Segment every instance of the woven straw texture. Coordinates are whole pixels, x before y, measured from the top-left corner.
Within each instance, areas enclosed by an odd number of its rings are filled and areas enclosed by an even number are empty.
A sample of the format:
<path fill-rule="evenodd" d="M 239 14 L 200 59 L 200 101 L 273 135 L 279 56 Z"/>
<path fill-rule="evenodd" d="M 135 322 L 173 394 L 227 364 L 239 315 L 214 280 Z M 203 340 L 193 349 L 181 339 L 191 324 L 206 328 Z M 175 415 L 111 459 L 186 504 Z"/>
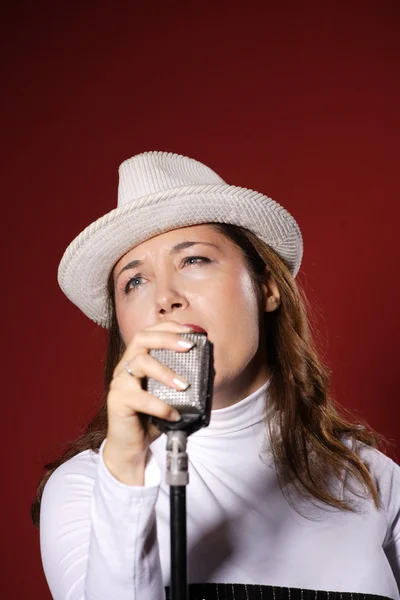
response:
<path fill-rule="evenodd" d="M 108 327 L 107 300 L 107 280 L 116 262 L 133 247 L 157 235 L 176 228 L 211 222 L 239 225 L 250 230 L 272 247 L 287 263 L 293 275 L 297 274 L 301 263 L 303 248 L 301 232 L 295 220 L 282 206 L 263 194 L 244 188 L 228 185 L 210 168 L 195 160 L 175 154 L 162 152 L 148 152 L 136 156 L 122 163 L 119 170 L 118 207 L 94 222 L 76 237 L 66 250 L 59 266 L 58 281 L 66 296 L 90 318 L 104 327 Z"/>

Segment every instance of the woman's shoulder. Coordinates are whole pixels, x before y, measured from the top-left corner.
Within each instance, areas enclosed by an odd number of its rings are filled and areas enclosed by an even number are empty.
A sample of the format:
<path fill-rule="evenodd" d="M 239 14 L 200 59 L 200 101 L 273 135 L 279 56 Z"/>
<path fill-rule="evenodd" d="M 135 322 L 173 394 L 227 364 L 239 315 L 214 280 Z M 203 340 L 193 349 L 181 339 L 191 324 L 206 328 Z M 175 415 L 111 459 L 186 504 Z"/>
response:
<path fill-rule="evenodd" d="M 394 477 L 397 481 L 400 477 L 400 466 L 391 458 L 383 452 L 376 448 L 367 445 L 361 442 L 356 442 L 355 450 L 369 470 L 372 476 L 378 479 L 389 477 Z"/>
<path fill-rule="evenodd" d="M 55 469 L 44 486 L 40 509 L 40 523 L 41 537 L 52 536 L 67 523 L 73 522 L 77 515 L 82 519 L 90 519 L 90 503 L 96 479 L 98 458 L 98 453 L 87 449 L 67 460 Z"/>
<path fill-rule="evenodd" d="M 368 446 L 362 443 L 357 443 L 357 452 L 368 470 L 377 488 L 380 498 L 382 507 L 386 512 L 389 522 L 398 517 L 400 510 L 400 466 L 392 459 L 378 449 Z"/>
<path fill-rule="evenodd" d="M 398 483 L 400 483 L 400 466 L 395 461 L 382 451 L 374 447 L 368 445 L 360 441 L 356 441 L 349 444 L 349 446 L 359 457 L 365 465 L 375 482 L 378 484 L 389 479 L 392 479 Z"/>
<path fill-rule="evenodd" d="M 77 454 L 63 463 L 55 469 L 49 478 L 44 489 L 44 493 L 49 494 L 54 489 L 59 490 L 63 488 L 77 489 L 92 488 L 95 481 L 99 456 L 98 452 L 90 450 L 86 450 Z"/>

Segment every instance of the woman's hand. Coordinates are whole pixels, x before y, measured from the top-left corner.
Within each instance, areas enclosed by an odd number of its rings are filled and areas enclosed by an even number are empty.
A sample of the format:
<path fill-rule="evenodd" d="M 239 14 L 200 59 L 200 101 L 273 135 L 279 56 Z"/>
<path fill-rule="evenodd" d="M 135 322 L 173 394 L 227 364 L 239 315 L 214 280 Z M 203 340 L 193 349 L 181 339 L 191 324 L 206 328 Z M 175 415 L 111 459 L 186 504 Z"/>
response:
<path fill-rule="evenodd" d="M 142 389 L 143 378 L 151 377 L 171 388 L 182 391 L 189 384 L 180 380 L 178 375 L 149 354 L 150 349 L 169 349 L 181 352 L 187 351 L 194 345 L 180 336 L 193 330 L 189 327 L 183 326 L 174 321 L 166 321 L 144 329 L 135 335 L 127 347 L 114 372 L 107 400 L 108 426 L 106 441 L 103 451 L 103 459 L 110 472 L 119 480 L 128 485 L 144 485 L 144 472 L 149 446 L 160 434 L 158 429 L 143 420 L 143 413 L 172 421 L 181 419 L 179 413 L 168 404 Z M 129 374 L 126 368 L 127 363 L 132 374 Z"/>

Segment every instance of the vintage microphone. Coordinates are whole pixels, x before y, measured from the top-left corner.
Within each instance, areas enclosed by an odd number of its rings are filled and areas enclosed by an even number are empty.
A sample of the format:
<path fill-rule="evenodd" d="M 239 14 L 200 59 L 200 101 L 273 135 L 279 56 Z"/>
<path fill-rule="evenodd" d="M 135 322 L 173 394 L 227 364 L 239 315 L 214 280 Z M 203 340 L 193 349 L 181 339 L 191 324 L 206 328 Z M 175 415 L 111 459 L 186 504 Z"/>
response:
<path fill-rule="evenodd" d="M 214 377 L 213 358 L 213 346 L 205 333 L 186 333 L 181 336 L 196 343 L 188 352 L 182 353 L 167 349 L 151 350 L 150 354 L 160 362 L 165 364 L 190 384 L 186 391 L 177 391 L 166 386 L 152 378 L 146 380 L 146 390 L 163 400 L 180 412 L 182 420 L 174 422 L 150 416 L 149 421 L 155 425 L 163 432 L 167 434 L 167 453 L 166 480 L 170 488 L 170 529 L 171 551 L 171 600 L 188 600 L 187 571 L 186 499 L 186 486 L 189 480 L 188 473 L 188 456 L 186 452 L 187 437 L 199 429 L 208 425 L 210 418 Z"/>

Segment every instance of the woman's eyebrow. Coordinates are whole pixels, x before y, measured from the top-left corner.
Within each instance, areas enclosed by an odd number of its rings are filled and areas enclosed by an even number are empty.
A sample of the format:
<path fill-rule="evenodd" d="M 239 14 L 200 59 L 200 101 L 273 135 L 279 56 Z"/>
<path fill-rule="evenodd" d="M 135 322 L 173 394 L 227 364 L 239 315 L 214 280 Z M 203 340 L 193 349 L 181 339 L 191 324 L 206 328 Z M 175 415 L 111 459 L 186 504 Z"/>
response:
<path fill-rule="evenodd" d="M 205 245 L 213 247 L 220 251 L 220 247 L 215 244 L 209 242 L 191 241 L 186 241 L 178 244 L 174 246 L 170 249 L 169 254 L 172 255 L 176 254 L 183 250 L 196 245 Z M 117 275 L 117 280 L 123 272 L 127 270 L 134 269 L 138 267 L 143 265 L 143 261 L 138 259 L 131 261 L 123 267 Z"/>
<path fill-rule="evenodd" d="M 143 261 L 139 260 L 133 260 L 123 267 L 119 272 L 117 276 L 117 280 L 123 272 L 127 270 L 134 269 L 142 265 L 143 263 Z"/>
<path fill-rule="evenodd" d="M 215 244 L 209 242 L 193 241 L 186 241 L 178 244 L 172 247 L 170 251 L 170 255 L 175 254 L 187 248 L 200 244 L 214 247 L 218 250 L 220 250 L 220 248 Z"/>

